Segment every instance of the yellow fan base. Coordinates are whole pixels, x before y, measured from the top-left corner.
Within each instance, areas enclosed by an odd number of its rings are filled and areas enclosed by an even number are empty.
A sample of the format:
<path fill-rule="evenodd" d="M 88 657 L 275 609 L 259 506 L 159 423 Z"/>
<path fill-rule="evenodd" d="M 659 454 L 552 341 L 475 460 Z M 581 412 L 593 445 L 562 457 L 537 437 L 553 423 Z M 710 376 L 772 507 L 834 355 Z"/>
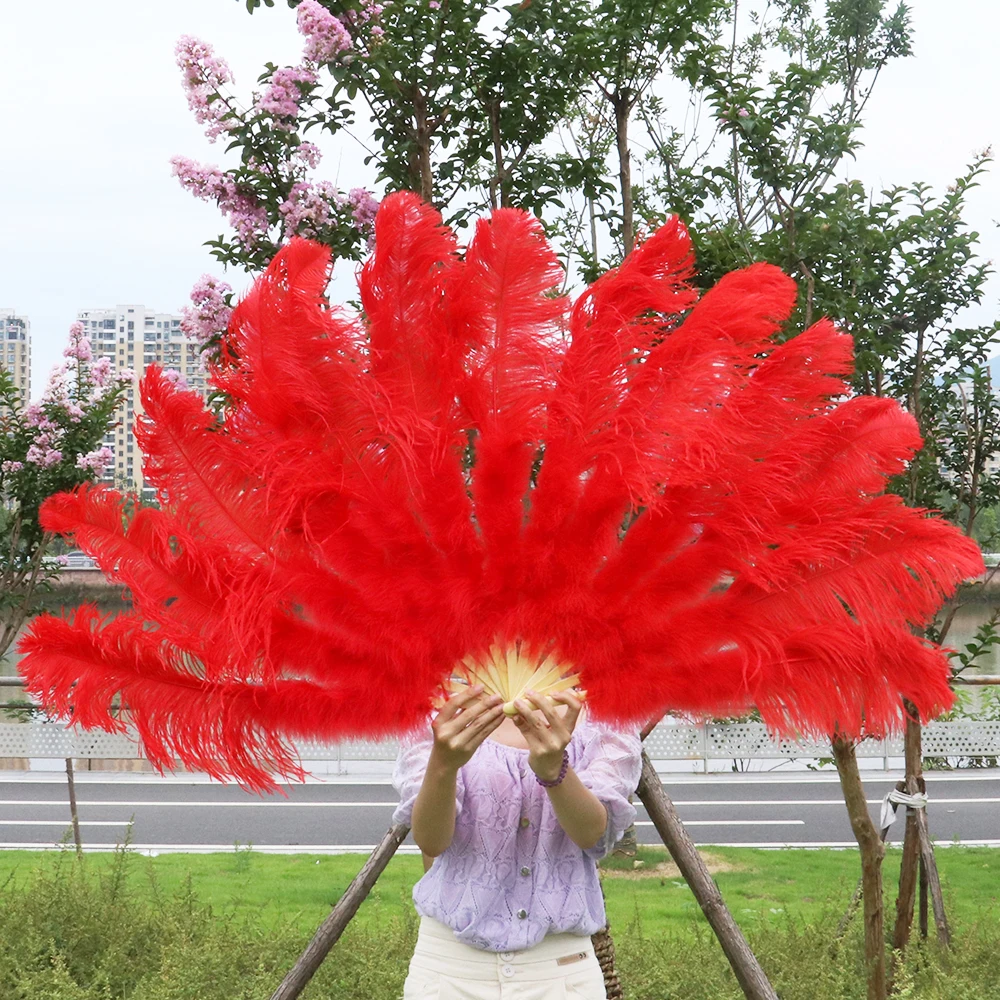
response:
<path fill-rule="evenodd" d="M 523 697 L 526 690 L 532 690 L 538 694 L 547 695 L 575 687 L 580 681 L 579 675 L 572 673 L 572 664 L 559 662 L 550 654 L 535 654 L 524 644 L 519 641 L 503 646 L 493 644 L 487 653 L 477 656 L 469 654 L 458 664 L 447 686 L 452 694 L 467 686 L 482 685 L 486 695 L 497 694 L 502 697 L 504 714 L 511 717 L 518 713 L 513 701 Z M 578 691 L 577 696 L 583 699 L 585 692 Z"/>

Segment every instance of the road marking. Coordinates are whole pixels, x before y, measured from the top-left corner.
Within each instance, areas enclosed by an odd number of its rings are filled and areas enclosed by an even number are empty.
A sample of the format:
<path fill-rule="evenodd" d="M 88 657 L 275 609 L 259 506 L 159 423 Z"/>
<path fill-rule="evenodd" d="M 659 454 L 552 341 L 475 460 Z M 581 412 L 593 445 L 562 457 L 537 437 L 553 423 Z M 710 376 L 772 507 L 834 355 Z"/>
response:
<path fill-rule="evenodd" d="M 169 801 L 139 800 L 99 800 L 77 799 L 78 806 L 109 807 L 117 806 L 162 807 L 171 807 L 254 808 L 325 808 L 396 807 L 399 802 L 285 802 L 259 801 L 229 802 L 173 800 Z M 67 800 L 0 800 L 0 806 L 67 806 Z"/>
<path fill-rule="evenodd" d="M 231 846 L 215 844 L 132 844 L 127 848 L 131 852 L 141 854 L 180 853 L 205 853 L 234 855 L 235 853 L 276 854 L 296 855 L 301 854 L 326 855 L 355 854 L 370 854 L 378 845 L 262 845 L 252 843 L 241 845 L 235 849 Z M 22 842 L 0 842 L 0 850 L 29 850 L 44 851 L 74 849 L 61 843 Z M 89 852 L 101 852 L 121 850 L 121 843 L 98 844 L 84 843 L 84 849 Z M 404 844 L 395 850 L 397 854 L 418 855 L 421 851 L 414 845 Z"/>
<path fill-rule="evenodd" d="M 695 775 L 685 772 L 657 772 L 664 786 L 677 788 L 686 785 L 710 785 L 741 784 L 744 788 L 756 785 L 789 784 L 839 784 L 837 773 L 808 774 L 776 776 L 761 776 L 761 772 L 746 772 L 739 776 L 724 773 Z M 175 786 L 232 787 L 236 782 L 222 783 L 207 778 L 170 775 L 141 777 L 130 777 L 131 772 L 117 772 L 114 778 L 98 776 L 99 772 L 76 771 L 75 778 L 77 785 L 110 785 L 121 786 L 149 784 Z M 275 781 L 279 787 L 293 788 L 304 785 L 356 785 L 391 786 L 391 779 L 383 772 L 367 776 L 341 775 L 331 774 L 320 777 L 311 775 L 303 781 Z M 66 779 L 63 771 L 39 772 L 15 771 L 0 775 L 0 785 L 37 784 L 65 784 Z M 991 773 L 969 774 L 937 772 L 924 774 L 927 783 L 1000 781 L 1000 775 Z M 901 771 L 879 771 L 861 772 L 864 783 L 894 783 L 906 776 Z"/>
<path fill-rule="evenodd" d="M 117 772 L 115 779 L 89 775 L 98 773 L 76 770 L 74 774 L 76 785 L 110 785 L 121 786 L 151 784 L 174 786 L 192 786 L 217 788 L 236 787 L 237 782 L 221 782 L 206 778 L 177 777 L 172 775 L 131 778 L 128 772 Z M 382 785 L 391 786 L 392 780 L 382 773 L 367 777 L 352 777 L 332 775 L 323 778 L 311 776 L 302 781 L 275 781 L 276 786 L 292 788 L 304 785 Z M 65 772 L 21 772 L 18 777 L 0 776 L 0 785 L 35 784 L 66 784 Z"/>
<path fill-rule="evenodd" d="M 12 820 L 4 819 L 0 821 L 0 825 L 15 826 L 60 826 L 64 827 L 72 825 L 70 819 L 58 820 Z M 102 821 L 80 820 L 79 826 L 105 826 L 120 827 L 129 825 L 127 820 L 109 821 Z"/>
<path fill-rule="evenodd" d="M 686 820 L 682 822 L 685 827 L 700 826 L 778 826 L 805 825 L 805 821 L 800 819 L 792 820 Z M 653 821 L 636 821 L 634 826 L 653 826 Z"/>
<path fill-rule="evenodd" d="M 747 848 L 771 850 L 799 849 L 803 850 L 826 849 L 848 849 L 858 851 L 857 841 L 827 842 L 732 842 L 714 841 L 697 844 L 699 848 L 723 847 L 732 848 Z M 1000 840 L 968 840 L 934 841 L 935 849 L 955 847 L 975 847 L 1000 848 Z M 663 846 L 659 841 L 651 844 L 640 843 L 640 846 Z M 901 844 L 894 848 L 901 849 Z"/>
<path fill-rule="evenodd" d="M 241 849 L 253 853 L 273 855 L 314 855 L 371 854 L 378 845 L 264 845 L 250 844 Z M 830 842 L 719 842 L 699 844 L 699 847 L 724 847 L 769 850 L 814 850 L 819 849 L 858 850 L 857 843 L 852 841 Z M 129 849 L 132 853 L 150 855 L 178 853 L 207 854 L 227 854 L 231 856 L 236 852 L 232 847 L 226 848 L 220 845 L 176 844 L 130 844 Z M 0 842 L 0 850 L 27 850 L 36 851 L 73 850 L 71 846 L 59 843 L 13 842 Z M 1000 840 L 937 841 L 934 848 L 967 847 L 979 847 L 1000 848 Z M 89 852 L 109 852 L 121 849 L 122 844 L 96 844 L 86 843 L 84 849 Z M 420 854 L 416 845 L 404 844 L 397 849 L 397 854 L 412 855 Z M 663 846 L 658 843 L 639 846 Z"/>
<path fill-rule="evenodd" d="M 843 798 L 827 800 L 786 800 L 780 799 L 758 800 L 672 800 L 675 807 L 737 806 L 845 806 Z M 991 804 L 1000 803 L 1000 797 L 970 798 L 951 798 L 931 796 L 928 805 L 945 804 L 971 804 L 978 803 Z M 865 800 L 870 805 L 881 805 L 883 798 Z"/>
<path fill-rule="evenodd" d="M 680 772 L 658 772 L 658 776 L 665 786 L 740 784 L 745 787 L 756 785 L 777 784 L 839 784 L 839 777 L 835 772 L 819 774 L 803 774 L 761 777 L 759 772 L 745 772 L 738 776 L 723 774 L 692 775 Z M 956 781 L 963 782 L 1000 781 L 1000 774 L 992 773 L 965 774 L 953 772 L 928 772 L 923 775 L 928 784 Z M 866 783 L 894 783 L 906 776 L 902 771 L 879 771 L 861 772 L 862 781 Z M 988 769 L 994 772 L 999 769 Z"/>
<path fill-rule="evenodd" d="M 336 802 L 247 801 L 135 800 L 100 800 L 78 799 L 78 805 L 98 808 L 123 807 L 164 808 L 168 807 L 199 808 L 320 808 L 396 808 L 398 801 L 382 801 L 370 802 L 358 801 Z M 804 807 L 823 806 L 844 807 L 844 799 L 815 800 L 789 799 L 744 800 L 674 800 L 674 806 L 689 808 L 748 806 L 767 807 Z M 931 797 L 930 805 L 975 804 L 999 804 L 1000 797 Z M 0 801 L 0 807 L 67 807 L 67 800 L 5 799 Z M 868 805 L 879 806 L 882 799 L 866 799 Z"/>

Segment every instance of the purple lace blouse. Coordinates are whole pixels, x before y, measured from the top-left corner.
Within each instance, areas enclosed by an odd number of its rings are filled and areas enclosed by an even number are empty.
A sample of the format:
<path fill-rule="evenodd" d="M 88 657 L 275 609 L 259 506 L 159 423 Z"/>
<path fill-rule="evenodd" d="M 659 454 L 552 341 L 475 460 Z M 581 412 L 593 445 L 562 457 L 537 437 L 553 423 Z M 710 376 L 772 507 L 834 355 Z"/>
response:
<path fill-rule="evenodd" d="M 584 785 L 604 804 L 609 819 L 603 836 L 596 846 L 585 850 L 575 845 L 560 826 L 546 792 L 528 765 L 528 751 L 486 739 L 458 773 L 456 785 L 456 818 L 454 840 L 413 888 L 416 911 L 451 927 L 459 941 L 492 953 L 530 949 L 548 933 L 592 934 L 604 926 L 606 918 L 596 861 L 607 853 L 637 815 L 627 798 L 637 787 L 641 765 L 641 745 L 637 734 L 627 734 L 581 719 L 568 746 L 570 763 Z M 393 783 L 401 798 L 392 822 L 409 824 L 433 743 L 429 733 L 403 742 L 394 768 Z"/>

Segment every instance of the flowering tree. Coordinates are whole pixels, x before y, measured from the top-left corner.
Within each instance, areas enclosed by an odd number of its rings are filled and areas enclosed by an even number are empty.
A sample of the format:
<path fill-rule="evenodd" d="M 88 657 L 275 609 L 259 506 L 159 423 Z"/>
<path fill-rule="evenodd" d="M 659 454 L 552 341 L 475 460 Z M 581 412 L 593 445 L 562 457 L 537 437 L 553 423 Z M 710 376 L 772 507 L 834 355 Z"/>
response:
<path fill-rule="evenodd" d="M 224 138 L 230 150 L 240 150 L 240 165 L 223 169 L 179 155 L 172 160 L 173 172 L 184 188 L 198 198 L 217 204 L 231 232 L 207 243 L 216 258 L 226 265 L 241 265 L 254 272 L 263 268 L 284 241 L 295 235 L 316 239 L 332 247 L 337 257 L 358 258 L 369 234 L 379 202 L 364 187 L 343 192 L 328 181 L 314 177 L 322 156 L 318 147 L 303 137 L 312 127 L 333 130 L 350 118 L 349 108 L 324 98 L 319 89 L 319 67 L 331 61 L 350 58 L 353 46 L 351 31 L 342 21 L 329 15 L 315 0 L 305 0 L 298 12 L 298 25 L 305 39 L 302 62 L 295 66 L 268 65 L 248 103 L 241 103 L 233 93 L 234 78 L 228 64 L 206 43 L 185 35 L 175 48 L 189 107 L 211 142 Z M 205 274 L 191 292 L 193 308 L 187 310 L 184 330 L 205 345 L 211 345 L 228 322 L 231 288 L 221 280 Z M 379 6 L 371 2 L 355 12 L 350 28 L 377 38 Z"/>
<path fill-rule="evenodd" d="M 34 595 L 59 569 L 43 561 L 49 539 L 38 524 L 37 512 L 42 501 L 48 496 L 102 476 L 113 457 L 111 450 L 101 444 L 115 410 L 134 375 L 125 369 L 114 373 L 109 358 L 93 360 L 90 342 L 81 323 L 72 324 L 64 362 L 54 369 L 40 401 L 23 408 L 9 372 L 0 368 L 0 516 L 0 657 L 8 650 L 22 624 L 34 611 Z"/>

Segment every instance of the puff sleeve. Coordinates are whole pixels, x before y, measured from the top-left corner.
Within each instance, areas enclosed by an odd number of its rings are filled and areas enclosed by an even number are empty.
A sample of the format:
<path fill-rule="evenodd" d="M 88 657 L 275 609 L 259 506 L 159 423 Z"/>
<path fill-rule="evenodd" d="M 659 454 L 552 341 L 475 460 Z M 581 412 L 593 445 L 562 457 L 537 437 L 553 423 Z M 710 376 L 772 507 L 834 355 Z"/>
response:
<path fill-rule="evenodd" d="M 585 850 L 585 855 L 596 860 L 605 856 L 636 818 L 636 810 L 629 800 L 629 796 L 635 791 L 640 777 L 642 745 L 637 733 L 626 733 L 598 724 L 593 724 L 574 764 L 574 769 L 585 787 L 592 792 L 605 807 L 608 819 L 603 838 L 593 847 Z"/>
<path fill-rule="evenodd" d="M 429 731 L 401 740 L 399 752 L 392 772 L 392 783 L 400 797 L 400 801 L 393 813 L 391 822 L 395 825 L 400 824 L 411 825 L 413 806 L 420 790 L 433 744 L 433 738 Z M 456 819 L 461 814 L 465 791 L 464 778 L 461 767 L 457 773 L 456 788 Z"/>

